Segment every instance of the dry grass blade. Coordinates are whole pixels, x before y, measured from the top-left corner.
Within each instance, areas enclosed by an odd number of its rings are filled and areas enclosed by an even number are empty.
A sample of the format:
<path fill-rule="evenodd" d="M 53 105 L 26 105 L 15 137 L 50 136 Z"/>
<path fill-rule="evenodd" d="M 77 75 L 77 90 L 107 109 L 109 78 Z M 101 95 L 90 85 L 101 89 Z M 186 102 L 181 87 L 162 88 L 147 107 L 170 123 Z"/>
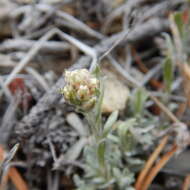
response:
<path fill-rule="evenodd" d="M 4 85 L 4 82 L 2 77 L 0 75 L 0 86 L 5 94 L 8 98 L 10 101 L 12 98 L 12 96 L 10 91 L 7 86 Z"/>
<path fill-rule="evenodd" d="M 2 162 L 0 166 L 0 181 L 1 179 L 0 187 L 4 186 L 4 183 L 5 185 L 7 181 L 7 177 L 6 174 L 8 170 L 9 164 L 12 159 L 14 156 L 18 148 L 19 144 L 16 144 L 6 156 L 4 155 L 4 151 L 2 147 L 0 147 L 0 159 Z"/>
<path fill-rule="evenodd" d="M 121 43 L 123 39 L 127 37 L 130 31 L 131 30 L 126 30 L 125 32 L 124 30 L 124 34 L 123 32 L 120 37 L 115 41 L 111 47 L 110 47 L 99 57 L 99 61 L 100 61 L 108 55 L 110 54 L 113 49 Z"/>
<path fill-rule="evenodd" d="M 11 159 L 12 159 L 16 152 L 18 148 L 18 144 L 16 144 L 11 150 L 6 157 L 3 155 L 5 155 L 5 152 L 2 146 L 0 146 L 0 161 L 3 161 L 2 165 L 1 166 L 2 170 L 4 170 L 1 176 L 2 176 L 2 181 L 0 186 L 0 190 L 3 190 L 6 184 L 7 184 L 8 178 L 10 178 L 15 186 L 17 190 L 27 190 L 29 189 L 26 183 L 19 173 L 16 168 L 10 168 L 8 171 L 8 166 Z M 5 158 L 5 160 L 4 160 L 4 156 Z"/>
<path fill-rule="evenodd" d="M 178 28 L 177 27 L 175 23 L 173 15 L 171 15 L 170 18 L 170 26 L 173 36 L 174 34 L 174 39 L 173 37 L 175 45 L 177 48 L 177 52 L 176 50 L 177 55 L 177 59 L 176 63 L 180 68 L 181 63 L 185 60 L 182 59 L 183 51 L 182 43 Z"/>
<path fill-rule="evenodd" d="M 89 27 L 89 26 L 85 24 L 81 21 L 77 19 L 71 15 L 66 13 L 62 11 L 57 11 L 56 13 L 58 17 L 62 18 L 62 19 L 67 21 L 68 22 L 72 24 L 70 25 L 74 28 L 73 29 L 81 30 L 86 33 L 90 35 L 99 39 L 105 38 L 103 37 L 105 36 L 100 33 L 96 31 L 95 31 Z"/>
<path fill-rule="evenodd" d="M 5 159 L 4 158 L 2 165 L 1 163 L 1 168 L 4 169 L 6 168 L 9 163 L 13 158 L 17 150 L 18 150 L 19 144 L 16 144 L 10 151 L 6 156 Z"/>
<path fill-rule="evenodd" d="M 19 39 L 9 39 L 2 43 L 1 42 L 0 48 L 0 52 L 5 53 L 3 52 L 12 51 L 27 51 L 34 46 L 34 45 L 37 41 L 37 40 Z M 51 53 L 62 53 L 70 49 L 70 45 L 69 44 L 65 42 L 51 41 L 45 41 L 41 47 L 40 52 Z M 15 66 L 16 64 L 15 62 L 10 59 L 6 58 L 8 62 L 8 64 L 6 63 L 9 66 Z M 1 56 L 0 59 L 1 61 Z M 5 63 L 3 64 L 5 65 Z M 2 63 L 1 64 L 2 66 Z"/>
<path fill-rule="evenodd" d="M 24 180 L 21 176 L 20 173 L 15 169 L 17 168 L 10 168 L 8 175 L 9 179 L 10 177 L 17 190 L 27 190 L 29 189 L 28 186 Z"/>
<path fill-rule="evenodd" d="M 187 98 L 187 104 L 190 108 L 190 84 L 189 86 L 190 82 L 190 66 L 186 63 L 185 63 L 182 65 L 181 66 L 183 81 L 183 86 L 186 98 Z"/>
<path fill-rule="evenodd" d="M 136 182 L 135 187 L 136 190 L 140 190 L 140 189 L 142 186 L 142 184 L 147 174 L 152 166 L 154 162 L 157 158 L 160 153 L 163 149 L 167 143 L 168 141 L 168 136 L 165 136 L 161 141 L 160 143 L 155 150 L 150 156 L 143 169 L 140 173 L 138 177 Z"/>
<path fill-rule="evenodd" d="M 188 190 L 190 186 L 190 174 L 186 176 L 183 184 L 182 190 Z"/>
<path fill-rule="evenodd" d="M 38 82 L 41 86 L 43 89 L 44 87 L 44 90 L 48 91 L 50 88 L 48 84 L 44 78 L 44 77 L 39 74 L 41 73 L 39 73 L 34 69 L 32 67 L 28 67 L 27 66 L 26 71 L 34 77 Z"/>
<path fill-rule="evenodd" d="M 175 115 L 161 102 L 149 92 L 148 93 L 148 94 L 152 100 L 156 103 L 157 107 L 158 105 L 159 107 L 168 117 L 169 118 L 171 118 L 169 119 L 175 123 L 181 123 Z"/>
<path fill-rule="evenodd" d="M 154 167 L 150 170 L 149 174 L 144 181 L 144 182 L 141 188 L 137 190 L 147 190 L 155 177 L 158 173 L 169 160 L 174 154 L 178 149 L 177 145 L 173 145 L 173 146 L 169 152 L 168 152 L 163 156 L 162 157 Z"/>

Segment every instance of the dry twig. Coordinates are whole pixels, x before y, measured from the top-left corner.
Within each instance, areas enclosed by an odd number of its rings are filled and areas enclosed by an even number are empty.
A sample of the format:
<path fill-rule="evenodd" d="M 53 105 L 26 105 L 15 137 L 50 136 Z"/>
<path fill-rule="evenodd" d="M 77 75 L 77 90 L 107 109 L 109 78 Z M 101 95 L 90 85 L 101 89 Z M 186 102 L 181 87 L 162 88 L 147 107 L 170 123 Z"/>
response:
<path fill-rule="evenodd" d="M 158 157 L 161 152 L 167 143 L 168 141 L 168 136 L 165 136 L 161 141 L 160 143 L 154 151 L 150 156 L 141 172 L 140 173 L 135 184 L 135 188 L 136 190 L 140 190 L 144 181 L 146 178 L 146 177 L 155 161 Z"/>
<path fill-rule="evenodd" d="M 155 177 L 158 173 L 169 160 L 174 154 L 177 150 L 179 148 L 175 145 L 173 145 L 173 146 L 169 152 L 168 152 L 163 156 L 161 158 L 155 166 L 150 170 L 149 174 L 146 178 L 140 189 L 136 189 L 139 190 L 147 190 Z"/>
<path fill-rule="evenodd" d="M 15 186 L 17 190 L 27 190 L 29 189 L 28 186 L 24 180 L 21 176 L 19 172 L 18 172 L 16 168 L 13 167 L 9 169 L 7 175 L 4 176 L 1 184 L 0 189 L 3 190 L 7 182 L 7 181 L 9 177 Z M 5 151 L 1 145 L 0 148 L 0 161 L 4 161 L 3 160 L 5 156 Z"/>
<path fill-rule="evenodd" d="M 190 187 L 190 175 L 187 175 L 185 178 L 183 185 L 182 190 L 188 190 Z"/>

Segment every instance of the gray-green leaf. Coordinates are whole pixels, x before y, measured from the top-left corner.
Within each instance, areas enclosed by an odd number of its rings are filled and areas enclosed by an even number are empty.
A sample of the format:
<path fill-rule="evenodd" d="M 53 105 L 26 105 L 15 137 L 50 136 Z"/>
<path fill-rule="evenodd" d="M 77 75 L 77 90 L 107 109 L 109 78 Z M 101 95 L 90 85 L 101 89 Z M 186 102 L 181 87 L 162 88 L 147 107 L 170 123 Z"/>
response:
<path fill-rule="evenodd" d="M 173 66 L 172 61 L 170 57 L 168 57 L 165 59 L 163 71 L 164 80 L 167 92 L 170 92 L 171 91 L 171 87 L 173 79 Z"/>
<path fill-rule="evenodd" d="M 118 113 L 118 111 L 114 111 L 109 117 L 106 122 L 104 126 L 103 133 L 103 137 L 105 137 L 109 134 L 112 129 L 113 124 L 117 121 L 119 111 Z"/>

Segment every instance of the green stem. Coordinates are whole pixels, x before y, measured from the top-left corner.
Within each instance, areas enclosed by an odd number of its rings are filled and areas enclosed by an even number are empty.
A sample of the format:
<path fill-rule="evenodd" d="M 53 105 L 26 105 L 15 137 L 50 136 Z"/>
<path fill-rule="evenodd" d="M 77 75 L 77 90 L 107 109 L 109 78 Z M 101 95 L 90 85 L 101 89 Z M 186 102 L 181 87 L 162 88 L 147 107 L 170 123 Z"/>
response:
<path fill-rule="evenodd" d="M 97 136 L 97 133 L 96 128 L 94 122 L 94 120 L 90 112 L 86 113 L 84 113 L 84 115 L 88 122 L 91 135 L 96 136 Z"/>

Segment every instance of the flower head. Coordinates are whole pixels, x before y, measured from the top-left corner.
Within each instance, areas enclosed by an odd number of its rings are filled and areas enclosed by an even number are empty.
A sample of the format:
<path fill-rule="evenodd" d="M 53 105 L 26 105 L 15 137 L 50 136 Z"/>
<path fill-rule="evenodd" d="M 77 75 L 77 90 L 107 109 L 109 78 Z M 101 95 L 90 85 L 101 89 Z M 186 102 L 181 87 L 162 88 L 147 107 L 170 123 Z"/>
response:
<path fill-rule="evenodd" d="M 66 71 L 65 74 L 65 78 L 66 84 L 64 88 L 60 90 L 62 91 L 61 92 L 64 96 L 66 100 L 72 104 L 77 106 L 81 108 L 83 110 L 87 111 L 93 108 L 97 100 L 99 93 L 99 80 L 92 75 L 87 69 L 80 69 L 78 70 L 70 71 Z"/>

